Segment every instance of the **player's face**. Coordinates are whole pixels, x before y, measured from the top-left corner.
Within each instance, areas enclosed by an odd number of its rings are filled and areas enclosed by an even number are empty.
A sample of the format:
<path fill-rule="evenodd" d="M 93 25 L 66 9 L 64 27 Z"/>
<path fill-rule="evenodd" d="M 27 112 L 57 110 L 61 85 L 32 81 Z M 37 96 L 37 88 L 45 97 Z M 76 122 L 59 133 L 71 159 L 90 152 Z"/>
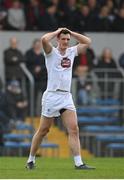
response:
<path fill-rule="evenodd" d="M 61 34 L 59 38 L 58 39 L 58 45 L 60 49 L 67 49 L 69 46 L 70 38 L 70 34 Z"/>

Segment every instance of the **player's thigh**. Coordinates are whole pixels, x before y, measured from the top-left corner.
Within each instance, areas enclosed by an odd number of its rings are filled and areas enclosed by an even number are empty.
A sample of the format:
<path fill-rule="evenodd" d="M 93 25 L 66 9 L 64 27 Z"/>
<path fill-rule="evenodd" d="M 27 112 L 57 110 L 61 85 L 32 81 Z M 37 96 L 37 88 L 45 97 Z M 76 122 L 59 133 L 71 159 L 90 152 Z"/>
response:
<path fill-rule="evenodd" d="M 67 130 L 69 131 L 74 130 L 72 131 L 77 131 L 78 130 L 77 115 L 75 111 L 69 110 L 67 110 L 63 112 L 61 116 L 63 123 Z"/>
<path fill-rule="evenodd" d="M 53 122 L 54 118 L 44 117 L 46 116 L 41 116 L 41 118 L 39 128 L 38 130 L 41 131 L 46 130 L 50 128 Z"/>

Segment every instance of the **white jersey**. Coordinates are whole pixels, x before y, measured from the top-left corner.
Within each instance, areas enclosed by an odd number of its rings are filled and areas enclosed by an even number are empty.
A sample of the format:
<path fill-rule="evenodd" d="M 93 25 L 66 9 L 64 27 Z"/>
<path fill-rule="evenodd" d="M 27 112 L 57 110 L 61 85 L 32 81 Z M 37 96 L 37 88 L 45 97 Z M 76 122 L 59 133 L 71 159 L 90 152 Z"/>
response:
<path fill-rule="evenodd" d="M 48 74 L 47 91 L 56 91 L 57 89 L 70 92 L 71 85 L 72 73 L 72 69 L 75 56 L 77 56 L 77 46 L 72 46 L 74 47 L 67 48 L 67 49 L 64 55 L 61 55 L 58 49 L 54 47 L 53 47 L 51 52 L 49 54 L 45 54 L 45 60 Z"/>

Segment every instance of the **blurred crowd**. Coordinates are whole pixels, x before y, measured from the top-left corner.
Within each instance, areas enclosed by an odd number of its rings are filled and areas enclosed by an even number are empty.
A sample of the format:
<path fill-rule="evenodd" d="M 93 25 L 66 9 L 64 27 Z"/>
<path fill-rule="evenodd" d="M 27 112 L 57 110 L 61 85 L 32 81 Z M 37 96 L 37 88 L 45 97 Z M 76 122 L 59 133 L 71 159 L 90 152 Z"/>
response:
<path fill-rule="evenodd" d="M 44 31 L 52 31 L 60 27 L 66 27 L 71 29 L 71 30 L 83 32 L 87 31 L 104 32 L 124 32 L 124 0 L 61 0 L 29 0 L 23 1 L 25 0 L 0 0 L 0 30 L 7 30 L 26 31 L 24 30 L 37 31 L 39 30 Z"/>

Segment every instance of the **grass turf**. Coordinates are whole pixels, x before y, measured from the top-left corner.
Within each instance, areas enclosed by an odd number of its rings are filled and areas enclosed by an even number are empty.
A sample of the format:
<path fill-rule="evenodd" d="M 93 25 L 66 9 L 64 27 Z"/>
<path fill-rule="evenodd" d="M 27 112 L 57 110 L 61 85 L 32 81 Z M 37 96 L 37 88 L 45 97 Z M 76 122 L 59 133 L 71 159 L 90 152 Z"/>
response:
<path fill-rule="evenodd" d="M 25 163 L 27 159 L 26 158 L 6 157 L 1 157 L 0 160 L 0 178 L 3 179 L 103 179 L 123 179 L 124 177 L 124 158 L 95 158 L 86 160 L 87 165 L 88 164 L 96 167 L 96 170 L 89 170 L 91 171 L 83 170 L 75 170 L 74 167 L 72 159 L 68 159 L 50 158 L 37 158 L 37 165 L 36 169 L 32 170 L 29 170 L 25 169 Z"/>

